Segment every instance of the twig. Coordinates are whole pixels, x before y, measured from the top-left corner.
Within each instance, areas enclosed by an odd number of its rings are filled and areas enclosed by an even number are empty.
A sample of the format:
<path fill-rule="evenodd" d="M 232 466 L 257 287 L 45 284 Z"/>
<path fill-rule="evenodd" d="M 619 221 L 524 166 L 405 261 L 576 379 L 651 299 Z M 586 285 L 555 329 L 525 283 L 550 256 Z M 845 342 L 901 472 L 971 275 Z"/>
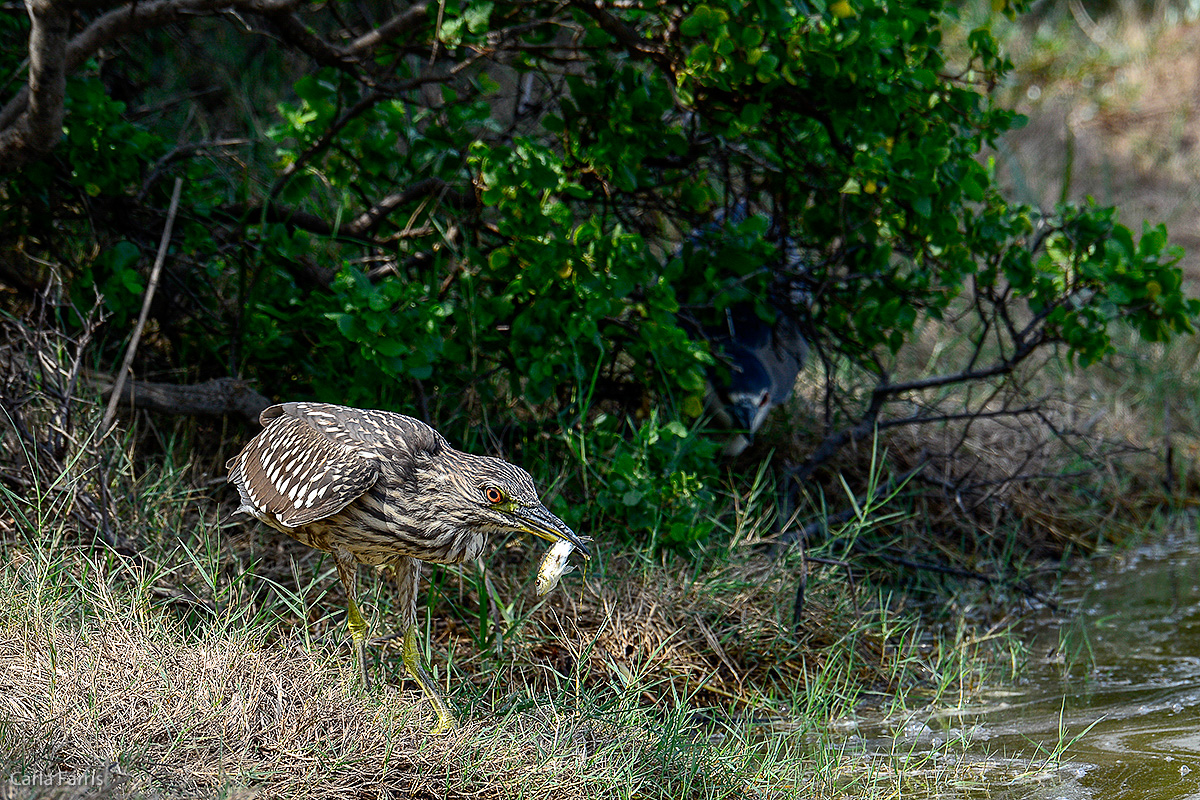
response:
<path fill-rule="evenodd" d="M 111 428 L 126 379 L 149 313 L 150 306 L 158 284 L 169 243 L 181 193 L 182 179 L 177 177 L 175 182 L 161 241 L 145 294 L 139 318 L 125 354 L 121 368 L 118 373 L 101 426 L 102 435 L 107 433 Z"/>
<path fill-rule="evenodd" d="M 347 54 L 357 54 L 371 50 L 386 42 L 415 29 L 427 19 L 428 3 L 416 3 L 404 11 L 397 14 L 373 30 L 359 37 L 344 49 Z"/>
<path fill-rule="evenodd" d="M 872 550 L 855 541 L 854 549 L 864 555 L 914 570 L 932 572 L 958 578 L 972 580 L 991 586 L 1005 586 L 1016 590 L 1029 599 L 1047 606 L 1053 610 L 1058 609 L 1054 601 L 1031 587 L 1023 580 L 933 563 L 913 560 L 881 550 Z"/>
<path fill-rule="evenodd" d="M 75 391 L 84 359 L 84 354 L 92 337 L 100 323 L 98 319 L 100 307 L 98 302 L 90 311 L 84 321 L 84 326 L 76 345 L 76 349 L 58 407 L 52 416 L 51 430 L 66 432 L 72 428 L 71 417 L 72 404 L 75 397 Z M 51 452 L 60 463 L 66 456 L 66 447 L 69 434 L 63 433 L 51 447 Z"/>

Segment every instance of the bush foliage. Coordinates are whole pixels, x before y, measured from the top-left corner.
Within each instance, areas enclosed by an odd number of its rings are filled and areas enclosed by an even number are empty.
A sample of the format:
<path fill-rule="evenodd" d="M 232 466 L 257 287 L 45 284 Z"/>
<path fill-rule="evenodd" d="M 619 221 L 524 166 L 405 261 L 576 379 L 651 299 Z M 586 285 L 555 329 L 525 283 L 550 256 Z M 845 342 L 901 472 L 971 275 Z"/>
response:
<path fill-rule="evenodd" d="M 762 315 L 790 314 L 806 332 L 828 374 L 874 375 L 875 387 L 827 381 L 826 430 L 872 419 L 907 387 L 1004 375 L 1037 350 L 1054 348 L 1084 366 L 1111 352 L 1111 323 L 1128 323 L 1153 342 L 1190 329 L 1200 305 L 1186 296 L 1162 227 L 1131 234 L 1108 208 L 1064 206 L 1049 212 L 1005 201 L 982 152 L 1021 120 L 991 96 L 1010 67 L 987 28 L 976 30 L 952 53 L 942 39 L 943 2 L 720 0 L 699 4 L 450 2 L 402 8 L 376 0 L 358 4 L 299 4 L 280 12 L 261 4 L 128 33 L 121 47 L 98 52 L 69 77 L 63 138 L 48 156 L 9 176 L 0 197 L 10 285 L 44 287 L 50 264 L 77 308 L 104 303 L 114 351 L 139 306 L 174 176 L 185 184 L 163 295 L 154 308 L 158 345 L 143 349 L 142 371 L 183 366 L 194 379 L 232 373 L 254 378 L 266 394 L 405 410 L 472 445 L 484 429 L 506 429 L 507 445 L 566 464 L 560 510 L 569 520 L 683 544 L 708 535 L 715 447 L 697 433 L 710 352 L 680 321 L 713 322 L 733 303 L 756 302 Z M 954 317 L 973 347 L 953 376 L 896 375 L 900 354 L 928 321 Z M 19 73 L 29 24 L 14 12 L 1 21 L 4 74 Z M 738 203 L 753 213 L 723 226 L 719 244 L 700 247 L 688 237 Z M 364 46 L 364 35 L 407 12 L 406 26 Z M 86 4 L 72 10 L 77 32 L 101 15 Z M 587 493 L 596 504 L 566 507 Z"/>

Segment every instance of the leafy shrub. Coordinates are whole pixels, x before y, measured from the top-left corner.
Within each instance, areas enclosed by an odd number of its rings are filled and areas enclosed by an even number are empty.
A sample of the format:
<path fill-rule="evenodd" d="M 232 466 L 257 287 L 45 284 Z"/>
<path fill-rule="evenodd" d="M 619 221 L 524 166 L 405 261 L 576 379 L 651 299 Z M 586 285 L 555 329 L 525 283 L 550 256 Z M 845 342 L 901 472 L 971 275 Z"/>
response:
<path fill-rule="evenodd" d="M 418 411 L 456 438 L 499 416 L 517 419 L 536 437 L 547 427 L 581 425 L 599 462 L 575 459 L 577 500 L 594 465 L 598 513 L 666 543 L 687 544 L 709 534 L 713 448 L 695 439 L 710 352 L 683 329 L 680 319 L 716 320 L 731 303 L 754 302 L 765 317 L 788 313 L 810 334 L 831 375 L 875 375 L 874 389 L 829 381 L 825 403 L 832 452 L 841 427 L 875 419 L 910 386 L 893 375 L 901 352 L 926 320 L 955 318 L 976 347 L 961 380 L 1005 376 L 1035 352 L 1056 348 L 1085 366 L 1111 352 L 1110 325 L 1120 320 L 1155 342 L 1191 329 L 1200 304 L 1183 296 L 1176 256 L 1160 227 L 1136 237 L 1109 210 L 1087 205 L 1044 212 L 1004 200 L 980 151 L 1022 121 L 988 92 L 1010 68 L 987 29 L 973 31 L 961 63 L 949 63 L 941 41 L 942 3 L 718 1 L 691 6 L 601 7 L 590 4 L 438 3 L 394 40 L 385 35 L 359 55 L 341 49 L 345 33 L 370 31 L 372 23 L 348 9 L 304 12 L 307 35 L 278 35 L 269 45 L 312 57 L 269 80 L 281 86 L 269 124 L 239 119 L 248 148 L 197 147 L 159 163 L 181 132 L 178 117 L 135 114 L 106 87 L 93 63 L 70 79 L 65 137 L 51 157 L 15 175 L 0 200 L 0 223 L 30 256 L 73 264 L 64 276 L 77 306 L 102 293 L 115 325 L 127 325 L 154 247 L 168 173 L 187 178 L 167 306 L 157 319 L 170 356 L 197 376 L 234 372 L 253 376 L 267 393 Z M 122 65 L 145 107 L 173 103 L 185 87 L 156 79 L 184 50 L 129 36 Z M 735 203 L 752 212 L 723 226 L 717 246 L 685 242 Z M 200 52 L 216 48 L 213 29 L 180 33 Z M 233 126 L 235 98 L 205 121 Z M 9 20 L 0 31 L 14 41 L 28 29 Z M 268 26 L 275 11 L 258 8 L 251 26 Z M 9 47 L 0 66 L 17 70 L 20 53 Z M 270 83 L 247 70 L 246 85 Z M 992 364 L 977 365 L 987 342 Z M 245 62 L 259 57 L 247 39 Z"/>
<path fill-rule="evenodd" d="M 709 438 L 697 436 L 678 420 L 663 422 L 656 410 L 629 436 L 624 435 L 620 421 L 601 414 L 584 434 L 567 439 L 579 473 L 591 475 L 595 489 L 587 506 L 563 506 L 563 518 L 581 530 L 604 531 L 606 537 L 618 537 L 681 549 L 707 538 L 716 525 L 713 515 L 714 496 L 706 484 L 711 478 L 719 444 Z"/>

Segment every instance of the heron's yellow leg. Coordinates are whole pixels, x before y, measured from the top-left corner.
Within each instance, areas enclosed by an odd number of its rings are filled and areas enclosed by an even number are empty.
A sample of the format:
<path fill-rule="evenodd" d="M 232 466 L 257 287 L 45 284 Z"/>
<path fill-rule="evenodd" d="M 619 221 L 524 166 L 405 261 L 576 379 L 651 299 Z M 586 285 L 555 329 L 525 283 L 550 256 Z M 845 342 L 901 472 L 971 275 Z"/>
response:
<path fill-rule="evenodd" d="M 337 570 L 348 599 L 347 614 L 347 622 L 355 648 L 359 667 L 360 679 L 365 690 L 369 691 L 371 686 L 366 664 L 366 634 L 368 626 L 360 611 L 356 601 L 356 585 L 357 563 L 350 554 L 344 551 L 335 551 L 334 554 Z"/>
<path fill-rule="evenodd" d="M 416 625 L 412 624 L 407 629 L 404 636 L 403 657 L 408 673 L 420 686 L 433 705 L 437 718 L 437 722 L 431 733 L 441 734 L 456 728 L 456 722 L 447 705 L 436 688 L 424 667 L 421 653 L 417 642 Z"/>
<path fill-rule="evenodd" d="M 421 687 L 423 692 L 430 700 L 437 716 L 437 721 L 432 733 L 438 734 L 447 732 L 456 726 L 454 718 L 425 669 L 417 637 L 416 613 L 417 609 L 417 593 L 420 575 L 420 564 L 415 558 L 404 556 L 391 561 L 392 571 L 397 583 L 398 593 L 398 607 L 400 611 L 400 628 L 403 632 L 403 657 L 407 672 Z"/>
<path fill-rule="evenodd" d="M 360 678 L 364 688 L 369 692 L 371 685 L 366 666 L 366 650 L 365 645 L 367 628 L 367 624 L 360 612 L 355 600 L 352 596 L 348 602 L 347 622 L 355 648 L 360 671 Z"/>

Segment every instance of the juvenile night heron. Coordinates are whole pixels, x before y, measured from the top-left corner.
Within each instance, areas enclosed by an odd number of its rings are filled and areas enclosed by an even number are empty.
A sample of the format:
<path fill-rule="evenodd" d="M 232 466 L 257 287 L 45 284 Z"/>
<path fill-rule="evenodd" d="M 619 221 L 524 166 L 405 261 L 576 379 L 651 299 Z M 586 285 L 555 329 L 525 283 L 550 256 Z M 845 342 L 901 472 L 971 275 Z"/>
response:
<path fill-rule="evenodd" d="M 796 326 L 780 312 L 773 326 L 759 318 L 751 304 L 738 304 L 726 310 L 724 326 L 703 331 L 718 361 L 706 394 L 706 404 L 716 423 L 734 432 L 723 449 L 723 455 L 737 456 L 747 448 L 773 408 L 787 402 L 807 354 L 807 344 Z"/>
<path fill-rule="evenodd" d="M 584 542 L 542 504 L 529 473 L 501 459 L 459 452 L 429 425 L 400 414 L 317 403 L 295 402 L 268 407 L 259 417 L 264 427 L 228 465 L 228 481 L 234 483 L 242 501 L 238 509 L 307 545 L 331 554 L 348 599 L 348 621 L 364 686 L 369 686 L 365 657 L 366 624 L 356 602 L 357 564 L 391 566 L 399 586 L 403 655 L 407 671 L 433 703 L 438 720 L 435 732 L 453 728 L 454 719 L 424 668 L 417 641 L 416 610 L 421 560 L 449 564 L 475 559 L 481 554 L 490 533 L 525 532 L 553 542 L 565 540 L 588 556 Z"/>

